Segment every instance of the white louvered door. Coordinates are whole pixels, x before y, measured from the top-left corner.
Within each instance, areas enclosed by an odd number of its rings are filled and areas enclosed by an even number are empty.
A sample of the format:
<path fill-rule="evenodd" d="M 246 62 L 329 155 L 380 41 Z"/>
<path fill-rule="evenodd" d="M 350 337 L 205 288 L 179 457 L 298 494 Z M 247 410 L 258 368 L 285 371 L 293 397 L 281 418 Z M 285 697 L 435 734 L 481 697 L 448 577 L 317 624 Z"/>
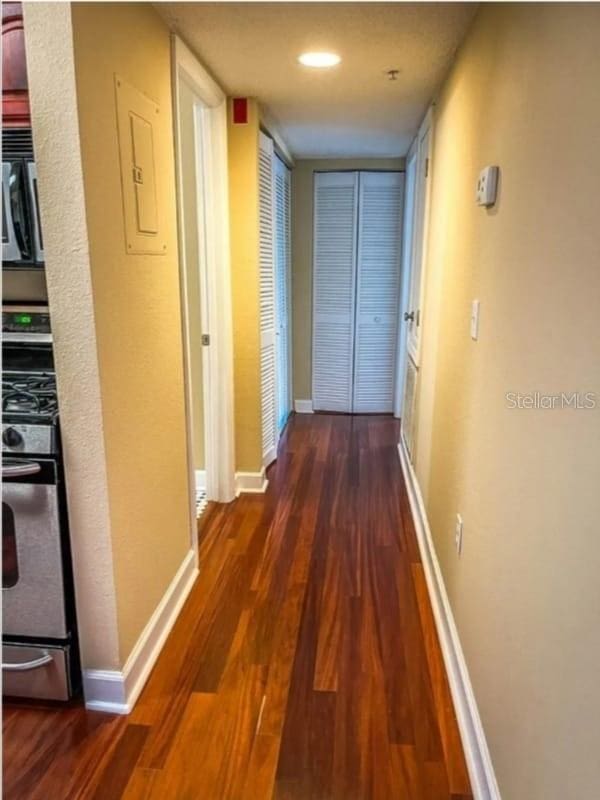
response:
<path fill-rule="evenodd" d="M 343 173 L 316 173 L 314 191 L 313 313 L 313 410 L 348 412 L 352 411 L 356 266 L 356 250 L 358 195 L 358 174 L 353 172 Z"/>
<path fill-rule="evenodd" d="M 394 404 L 401 254 L 401 230 L 404 178 L 403 173 L 344 172 L 315 174 L 313 297 L 313 410 L 355 413 L 392 413 Z"/>
<path fill-rule="evenodd" d="M 275 186 L 275 280 L 276 330 L 276 416 L 277 432 L 281 433 L 291 410 L 290 364 L 291 354 L 290 330 L 291 248 L 291 176 L 290 171 L 280 158 L 275 155 L 274 164 Z"/>
<path fill-rule="evenodd" d="M 392 413 L 394 402 L 397 335 L 400 284 L 401 232 L 404 174 L 396 172 L 362 172 L 359 179 L 359 209 L 354 370 L 353 409 L 354 413 Z"/>
<path fill-rule="evenodd" d="M 261 349 L 260 357 L 262 436 L 263 466 L 267 466 L 275 459 L 277 444 L 276 405 L 276 356 L 274 243 L 274 224 L 273 141 L 261 132 L 259 136 L 259 201 L 260 321 Z"/>

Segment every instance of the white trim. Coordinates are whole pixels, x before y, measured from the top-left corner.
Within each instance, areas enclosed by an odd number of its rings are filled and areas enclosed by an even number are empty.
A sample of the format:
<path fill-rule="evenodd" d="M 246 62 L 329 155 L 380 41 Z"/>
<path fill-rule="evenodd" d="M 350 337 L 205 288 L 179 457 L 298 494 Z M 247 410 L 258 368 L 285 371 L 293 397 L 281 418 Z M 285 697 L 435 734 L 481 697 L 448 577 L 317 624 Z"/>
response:
<path fill-rule="evenodd" d="M 135 645 L 122 670 L 85 670 L 83 675 L 85 703 L 86 709 L 121 714 L 127 714 L 131 712 L 143 688 L 188 595 L 192 588 L 198 574 L 195 551 L 190 549 Z"/>
<path fill-rule="evenodd" d="M 272 463 L 276 460 L 277 456 L 277 444 L 271 448 L 264 454 L 263 461 L 263 468 L 265 469 Z M 277 437 L 277 441 L 279 441 L 279 434 Z"/>
<path fill-rule="evenodd" d="M 419 172 L 417 174 L 415 212 L 415 219 L 418 212 L 418 204 L 420 200 L 420 192 L 425 188 L 425 195 L 423 211 L 423 227 L 421 233 L 421 241 L 413 240 L 413 246 L 411 269 L 411 275 L 414 271 L 415 265 L 415 257 L 419 243 L 421 248 L 420 253 L 419 294 L 417 306 L 415 310 L 420 317 L 416 339 L 416 347 L 413 347 L 413 339 L 407 334 L 407 350 L 418 370 L 420 366 L 420 359 L 422 347 L 422 338 L 427 267 L 431 200 L 433 175 L 434 115 L 433 104 L 428 110 L 421 124 L 416 138 L 417 144 L 417 170 L 422 169 L 424 164 L 422 139 L 427 135 L 429 136 L 427 153 L 424 154 L 427 162 L 427 170 L 423 185 Z M 408 302 L 412 299 L 408 297 Z"/>
<path fill-rule="evenodd" d="M 95 670 L 84 670 L 83 677 L 85 704 L 85 709 L 115 714 L 128 714 L 131 710 L 127 702 L 125 694 L 125 682 L 124 675 L 121 671 Z"/>
<path fill-rule="evenodd" d="M 235 477 L 236 485 L 236 497 L 243 493 L 265 493 L 268 484 L 265 467 L 259 472 L 237 472 Z"/>
<path fill-rule="evenodd" d="M 313 402 L 311 398 L 310 400 L 304 399 L 296 399 L 294 402 L 294 409 L 296 413 L 307 414 L 313 414 Z"/>
<path fill-rule="evenodd" d="M 398 448 L 402 469 L 407 487 L 410 505 L 439 639 L 453 700 L 473 793 L 475 800 L 500 800 L 500 794 L 481 720 L 462 648 L 437 557 L 418 481 L 404 445 L 400 443 Z"/>
<path fill-rule="evenodd" d="M 397 352 L 394 409 L 394 415 L 399 419 L 402 415 L 402 407 L 408 355 L 407 346 L 406 325 L 404 319 L 404 314 L 408 309 L 411 269 L 412 271 L 412 246 L 414 239 L 414 224 L 416 201 L 416 189 L 417 167 L 415 163 L 415 172 L 412 190 L 412 198 L 408 197 L 409 181 L 409 173 L 412 161 L 417 159 L 417 137 L 412 142 L 405 159 L 405 182 L 402 227 L 402 247 L 401 286 L 399 306 Z"/>
<path fill-rule="evenodd" d="M 279 154 L 275 153 L 273 159 L 273 187 L 274 191 L 273 204 L 274 254 L 274 299 L 276 326 L 276 418 L 277 440 L 278 442 L 291 412 L 292 399 L 292 303 L 291 246 L 292 198 L 291 171 Z M 278 229 L 278 195 L 277 186 L 280 178 L 283 185 L 284 221 L 283 236 L 285 247 L 284 264 L 285 320 L 280 319 L 279 288 L 281 274 L 279 270 L 280 265 L 278 259 L 279 248 Z M 283 386 L 279 369 L 282 354 L 285 358 L 285 371 L 287 379 L 285 389 L 285 403 L 283 409 L 280 403 Z M 280 349 L 282 329 L 285 329 L 286 348 L 284 354 Z M 284 422 L 280 426 L 280 421 L 285 414 Z M 285 224 L 287 215 L 287 229 Z"/>
<path fill-rule="evenodd" d="M 180 71 L 184 73 L 187 79 L 193 86 L 197 94 L 208 107 L 217 107 L 226 102 L 226 94 L 202 65 L 194 54 L 177 35 L 172 34 L 172 41 L 174 52 L 174 62 Z"/>
<path fill-rule="evenodd" d="M 195 470 L 195 486 L 196 490 L 206 490 L 206 470 Z"/>
<path fill-rule="evenodd" d="M 227 503 L 235 497 L 234 452 L 233 355 L 229 234 L 227 139 L 227 117 L 226 96 L 190 50 L 177 36 L 172 35 L 174 113 L 180 241 L 184 240 L 182 204 L 178 95 L 181 78 L 191 88 L 198 100 L 195 110 L 197 181 L 199 204 L 198 234 L 201 240 L 199 244 L 202 292 L 202 333 L 210 336 L 210 346 L 203 348 L 204 434 L 206 454 L 206 488 L 208 499 Z M 190 490 L 194 488 L 195 474 L 192 456 L 191 390 L 187 378 L 190 358 L 187 325 L 183 323 L 186 361 L 188 457 Z M 182 308 L 185 315 L 188 300 L 184 248 L 179 247 L 182 266 Z M 190 516 L 192 523 L 192 543 L 195 548 L 196 526 L 195 492 L 190 491 Z M 211 202 L 202 202 L 207 196 Z"/>
<path fill-rule="evenodd" d="M 267 109 L 263 105 L 259 104 L 259 115 L 262 126 L 274 141 L 275 149 L 277 153 L 284 162 L 288 168 L 292 169 L 295 165 L 294 159 L 282 135 L 278 124 Z"/>

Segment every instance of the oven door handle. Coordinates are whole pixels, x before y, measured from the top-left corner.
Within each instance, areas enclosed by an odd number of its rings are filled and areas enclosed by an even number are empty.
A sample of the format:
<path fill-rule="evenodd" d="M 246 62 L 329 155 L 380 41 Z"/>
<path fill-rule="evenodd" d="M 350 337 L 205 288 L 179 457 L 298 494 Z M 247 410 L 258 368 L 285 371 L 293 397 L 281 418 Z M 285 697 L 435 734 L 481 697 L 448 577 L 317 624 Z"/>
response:
<path fill-rule="evenodd" d="M 11 478 L 31 476 L 40 473 L 42 468 L 40 464 L 36 462 L 30 462 L 16 463 L 13 460 L 9 463 L 3 462 L 2 467 L 2 478 Z"/>
<path fill-rule="evenodd" d="M 27 228 L 28 222 L 28 212 L 25 203 L 25 178 L 23 172 L 23 168 L 21 162 L 14 162 L 12 167 L 9 186 L 10 196 L 10 205 L 13 225 L 18 247 L 19 247 L 21 260 L 28 261 L 31 257 L 30 245 L 29 245 Z"/>
<path fill-rule="evenodd" d="M 40 657 L 30 661 L 13 663 L 2 663 L 2 671 L 11 672 L 21 672 L 33 670 L 49 664 L 53 661 L 53 657 L 47 651 L 43 651 L 43 655 Z"/>

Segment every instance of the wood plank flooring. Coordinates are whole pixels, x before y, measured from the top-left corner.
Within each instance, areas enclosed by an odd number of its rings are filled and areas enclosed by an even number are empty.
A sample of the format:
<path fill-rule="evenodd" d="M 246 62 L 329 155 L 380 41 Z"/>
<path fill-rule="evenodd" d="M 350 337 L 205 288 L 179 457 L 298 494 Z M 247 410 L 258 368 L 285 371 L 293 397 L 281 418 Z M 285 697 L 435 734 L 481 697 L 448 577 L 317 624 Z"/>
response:
<path fill-rule="evenodd" d="M 398 427 L 391 417 L 292 416 L 282 440 L 278 459 L 269 472 L 269 489 L 265 495 L 244 495 L 229 506 L 212 505 L 201 520 L 200 541 L 201 574 L 131 716 L 117 717 L 73 708 L 7 707 L 4 714 L 4 797 L 9 800 L 42 798 L 256 800 L 443 800 L 466 800 L 472 796 L 397 455 Z"/>

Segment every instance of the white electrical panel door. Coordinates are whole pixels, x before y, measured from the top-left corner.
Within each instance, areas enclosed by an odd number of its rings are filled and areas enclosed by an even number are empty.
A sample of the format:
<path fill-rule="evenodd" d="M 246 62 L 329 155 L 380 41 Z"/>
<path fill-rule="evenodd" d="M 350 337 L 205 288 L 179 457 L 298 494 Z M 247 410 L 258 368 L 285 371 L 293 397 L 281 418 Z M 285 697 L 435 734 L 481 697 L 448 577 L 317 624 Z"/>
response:
<path fill-rule="evenodd" d="M 291 176 L 290 171 L 280 158 L 275 155 L 274 162 L 275 190 L 275 285 L 276 329 L 277 429 L 279 433 L 283 430 L 291 410 L 290 363 L 291 356 L 290 327 L 291 249 Z"/>
<path fill-rule="evenodd" d="M 358 207 L 358 172 L 341 173 L 316 173 L 314 179 L 313 303 L 313 410 L 352 412 L 356 270 L 357 223 Z"/>
<path fill-rule="evenodd" d="M 276 317 L 275 307 L 274 228 L 273 222 L 274 214 L 273 141 L 260 132 L 259 145 L 259 256 L 260 330 L 261 341 L 260 362 L 263 465 L 267 466 L 276 458 L 277 440 L 276 409 Z"/>
<path fill-rule="evenodd" d="M 359 179 L 359 199 L 354 363 L 353 408 L 354 413 L 392 413 L 394 404 L 397 335 L 400 287 L 400 270 L 402 246 L 401 231 L 404 179 L 404 173 L 362 172 Z"/>
<path fill-rule="evenodd" d="M 159 182 L 161 171 L 157 160 L 159 153 L 155 146 L 155 140 L 160 134 L 160 108 L 155 102 L 117 75 L 115 81 L 117 108 L 118 137 L 124 212 L 126 253 L 131 254 L 165 254 L 166 244 L 160 222 L 160 202 L 161 194 Z"/>

